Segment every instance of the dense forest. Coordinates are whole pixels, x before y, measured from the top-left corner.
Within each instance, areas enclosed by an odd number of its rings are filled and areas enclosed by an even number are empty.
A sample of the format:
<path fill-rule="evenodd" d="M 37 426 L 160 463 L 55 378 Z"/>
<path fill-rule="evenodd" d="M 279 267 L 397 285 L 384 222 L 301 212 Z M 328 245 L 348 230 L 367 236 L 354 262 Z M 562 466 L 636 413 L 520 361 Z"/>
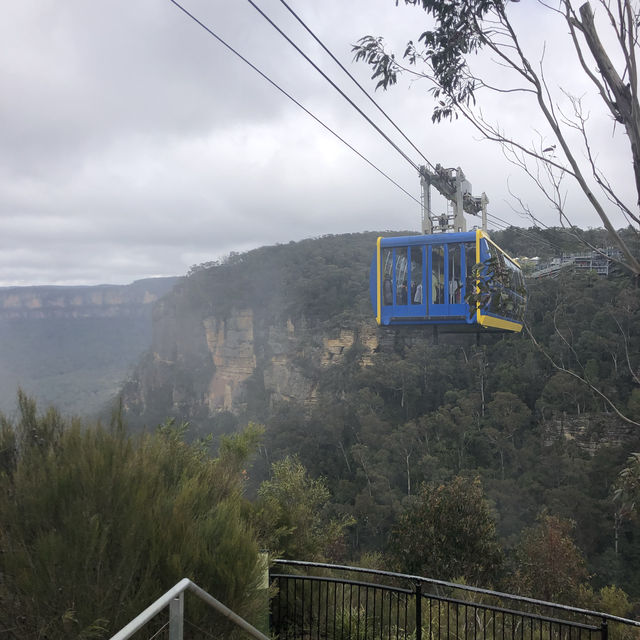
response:
<path fill-rule="evenodd" d="M 640 538 L 639 534 L 640 452 L 640 294 L 636 283 L 621 269 L 604 278 L 591 273 L 564 272 L 556 279 L 530 279 L 526 331 L 520 334 L 473 336 L 441 335 L 438 344 L 423 330 L 380 328 L 374 352 L 358 338 L 328 365 L 313 357 L 318 336 L 348 327 L 357 335 L 373 323 L 368 294 L 368 273 L 375 233 L 336 236 L 264 248 L 194 268 L 155 311 L 173 309 L 174 329 L 199 326 L 208 314 L 231 315 L 235 308 L 253 308 L 267 336 L 269 324 L 289 319 L 305 331 L 293 364 L 315 383 L 313 399 L 277 401 L 267 397 L 259 357 L 237 410 L 212 412 L 183 401 L 183 389 L 204 389 L 204 375 L 214 367 L 191 334 L 181 340 L 195 349 L 197 366 L 179 372 L 181 396 L 163 382 L 140 415 L 116 413 L 108 426 L 65 419 L 54 410 L 38 413 L 34 402 L 21 392 L 16 419 L 0 418 L 0 628 L 27 639 L 45 631 L 52 637 L 104 637 L 141 605 L 187 574 L 255 617 L 257 548 L 295 559 L 339 561 L 471 583 L 630 617 L 640 603 Z M 491 237 L 511 254 L 548 257 L 583 250 L 578 231 L 506 230 Z M 125 610 L 113 579 L 136 596 Z M 269 348 L 257 335 L 254 350 Z M 600 244 L 597 230 L 588 239 Z"/>
<path fill-rule="evenodd" d="M 640 388 L 638 381 L 640 342 L 640 299 L 637 286 L 621 268 L 605 279 L 590 273 L 564 273 L 559 279 L 529 280 L 528 330 L 519 335 L 483 336 L 478 346 L 473 337 L 444 336 L 434 345 L 431 334 L 415 328 L 381 329 L 380 349 L 370 355 L 357 340 L 338 362 L 326 368 L 300 352 L 297 364 L 319 383 L 314 402 L 265 403 L 258 374 L 248 384 L 246 411 L 241 415 L 222 412 L 203 421 L 193 419 L 193 435 L 229 432 L 251 419 L 265 424 L 266 433 L 250 475 L 253 488 L 269 477 L 271 463 L 294 454 L 314 478 L 324 477 L 331 495 L 331 513 L 352 522 L 344 555 L 352 560 L 374 552 L 393 552 L 394 528 L 405 509 L 419 499 L 421 487 L 445 484 L 458 477 L 479 480 L 495 517 L 498 537 L 506 556 L 502 577 L 512 574 L 511 562 L 524 532 L 550 517 L 560 519 L 586 560 L 586 572 L 595 588 L 616 583 L 637 599 L 640 595 L 640 543 L 634 518 L 613 498 L 617 476 L 640 443 Z M 193 269 L 184 286 L 191 296 L 202 297 L 210 307 L 239 304 L 233 288 L 264 314 L 303 317 L 312 334 L 333 327 L 356 327 L 372 320 L 366 281 L 374 234 L 354 234 L 261 249 Z M 601 230 L 511 229 L 490 234 L 494 240 L 513 255 L 546 258 L 585 251 L 584 240 L 603 247 L 607 239 Z M 278 272 L 277 284 L 262 287 L 272 268 Z"/>

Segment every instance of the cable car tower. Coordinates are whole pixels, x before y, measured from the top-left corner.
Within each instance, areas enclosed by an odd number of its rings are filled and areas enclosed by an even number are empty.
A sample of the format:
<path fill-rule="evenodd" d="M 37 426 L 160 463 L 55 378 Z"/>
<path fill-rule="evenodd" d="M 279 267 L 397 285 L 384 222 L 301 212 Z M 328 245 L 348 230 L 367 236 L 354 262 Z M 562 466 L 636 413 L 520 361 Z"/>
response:
<path fill-rule="evenodd" d="M 433 172 L 426 166 L 420 166 L 422 217 L 422 234 L 427 235 L 451 232 L 463 232 L 467 231 L 464 212 L 477 216 L 481 213 L 482 219 L 481 229 L 486 232 L 487 226 L 487 205 L 489 200 L 484 191 L 480 197 L 472 196 L 472 186 L 466 179 L 464 174 L 460 168 L 444 168 L 438 163 Z M 434 215 L 431 206 L 431 186 L 435 187 L 440 194 L 451 204 L 451 212 Z"/>

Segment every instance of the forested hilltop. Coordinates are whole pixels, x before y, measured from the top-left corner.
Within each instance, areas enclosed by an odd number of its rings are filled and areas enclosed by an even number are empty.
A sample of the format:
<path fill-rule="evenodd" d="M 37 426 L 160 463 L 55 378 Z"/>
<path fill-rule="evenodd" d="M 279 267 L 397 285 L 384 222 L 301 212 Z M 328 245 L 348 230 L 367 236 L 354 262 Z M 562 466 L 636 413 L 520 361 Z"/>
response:
<path fill-rule="evenodd" d="M 347 545 L 338 555 L 352 559 L 386 550 L 397 559 L 402 538 L 397 529 L 409 505 L 428 500 L 424 487 L 455 487 L 455 477 L 477 478 L 495 516 L 501 549 L 507 553 L 501 579 L 514 572 L 507 558 L 515 558 L 526 533 L 556 526 L 557 540 L 572 539 L 586 559 L 584 575 L 592 575 L 592 587 L 617 584 L 637 599 L 640 595 L 640 541 L 632 511 L 613 499 L 614 485 L 630 454 L 640 448 L 640 387 L 638 383 L 640 299 L 637 287 L 622 270 L 605 279 L 590 273 L 564 273 L 560 279 L 530 281 L 527 321 L 537 346 L 528 334 L 483 337 L 479 346 L 472 337 L 446 336 L 437 345 L 422 329 L 375 328 L 368 298 L 368 272 L 377 233 L 328 237 L 264 248 L 198 267 L 155 308 L 153 348 L 123 393 L 125 410 L 133 423 L 152 425 L 168 415 L 189 422 L 191 438 L 233 432 L 251 419 L 265 424 L 266 431 L 260 453 L 249 474 L 252 487 L 269 477 L 270 464 L 294 454 L 314 478 L 324 477 L 331 496 L 329 512 L 353 520 Z M 563 230 L 528 230 L 525 237 L 515 228 L 491 236 L 511 254 L 550 257 L 558 250 L 584 252 L 584 244 Z M 436 560 L 415 567 L 405 557 L 403 568 L 448 578 L 457 577 L 453 567 L 437 569 Z M 441 515 L 452 524 L 460 516 L 454 511 Z M 414 530 L 417 538 L 425 537 L 425 521 Z M 599 231 L 589 231 L 591 241 L 600 244 Z M 542 239 L 538 245 L 530 237 L 537 232 Z"/>

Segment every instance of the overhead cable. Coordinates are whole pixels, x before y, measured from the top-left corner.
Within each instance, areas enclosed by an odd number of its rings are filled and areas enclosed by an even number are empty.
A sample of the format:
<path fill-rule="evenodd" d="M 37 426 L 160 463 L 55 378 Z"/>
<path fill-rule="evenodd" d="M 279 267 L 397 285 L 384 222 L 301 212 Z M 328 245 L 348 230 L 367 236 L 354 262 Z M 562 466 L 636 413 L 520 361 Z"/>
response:
<path fill-rule="evenodd" d="M 347 96 L 345 92 L 318 67 L 264 12 L 257 6 L 253 0 L 246 1 L 288 42 L 309 63 L 317 72 L 321 74 L 326 81 L 372 126 L 419 174 L 421 168 L 385 133 L 358 106 Z"/>
<path fill-rule="evenodd" d="M 400 190 L 417 203 L 421 205 L 420 201 L 400 185 L 396 181 L 374 164 L 367 158 L 326 124 L 300 103 L 268 76 L 224 40 L 185 8 L 176 0 L 168 0 L 172 3 L 220 43 L 250 67 L 312 118 L 352 151 Z"/>
<path fill-rule="evenodd" d="M 289 5 L 285 0 L 279 0 L 286 8 L 332 59 L 340 68 L 355 84 L 370 101 L 423 159 L 433 171 L 435 168 L 422 152 L 408 137 L 374 99 L 367 91 L 356 79 L 342 64 L 336 57 Z"/>
<path fill-rule="evenodd" d="M 562 251 L 562 248 L 558 245 L 556 245 L 552 242 L 516 227 L 496 216 L 488 213 L 488 218 L 492 218 L 492 224 L 501 230 L 506 230 L 510 227 L 513 232 L 534 242 L 545 245 L 553 249 Z M 503 222 L 504 224 L 498 224 Z M 499 223 L 495 221 L 499 221 Z"/>

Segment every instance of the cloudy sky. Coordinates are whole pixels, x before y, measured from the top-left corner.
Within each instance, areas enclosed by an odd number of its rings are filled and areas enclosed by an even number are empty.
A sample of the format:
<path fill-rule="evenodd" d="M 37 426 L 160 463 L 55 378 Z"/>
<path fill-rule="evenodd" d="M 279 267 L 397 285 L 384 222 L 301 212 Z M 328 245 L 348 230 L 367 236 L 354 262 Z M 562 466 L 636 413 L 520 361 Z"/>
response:
<path fill-rule="evenodd" d="M 127 283 L 142 277 L 184 274 L 190 266 L 254 247 L 327 234 L 371 230 L 420 228 L 419 206 L 216 41 L 168 0 L 21 0 L 4 6 L 0 35 L 0 285 Z M 181 0 L 185 7 L 417 199 L 420 183 L 415 172 L 245 0 Z M 432 102 L 422 82 L 405 83 L 375 98 L 433 164 L 462 167 L 477 196 L 484 190 L 490 198 L 490 212 L 521 227 L 530 224 L 513 210 L 509 189 L 524 199 L 548 225 L 557 220 L 526 179 L 503 159 L 499 148 L 481 140 L 463 123 L 431 125 Z M 368 69 L 352 63 L 351 45 L 364 34 L 382 35 L 398 50 L 426 24 L 423 12 L 388 0 L 287 0 L 337 57 L 371 90 Z M 550 82 L 571 78 L 572 57 L 561 50 L 565 32 L 532 1 L 512 5 L 537 58 L 545 43 Z M 299 26 L 279 0 L 255 0 L 271 17 L 387 131 L 393 133 L 344 75 Z M 611 165 L 624 190 L 629 178 L 624 137 L 612 135 L 611 121 L 593 115 L 594 136 L 602 143 L 601 161 Z M 509 106 L 489 101 L 485 105 L 506 126 L 526 129 L 535 123 L 535 115 L 520 101 Z M 576 224 L 600 226 L 578 197 L 569 204 Z"/>

